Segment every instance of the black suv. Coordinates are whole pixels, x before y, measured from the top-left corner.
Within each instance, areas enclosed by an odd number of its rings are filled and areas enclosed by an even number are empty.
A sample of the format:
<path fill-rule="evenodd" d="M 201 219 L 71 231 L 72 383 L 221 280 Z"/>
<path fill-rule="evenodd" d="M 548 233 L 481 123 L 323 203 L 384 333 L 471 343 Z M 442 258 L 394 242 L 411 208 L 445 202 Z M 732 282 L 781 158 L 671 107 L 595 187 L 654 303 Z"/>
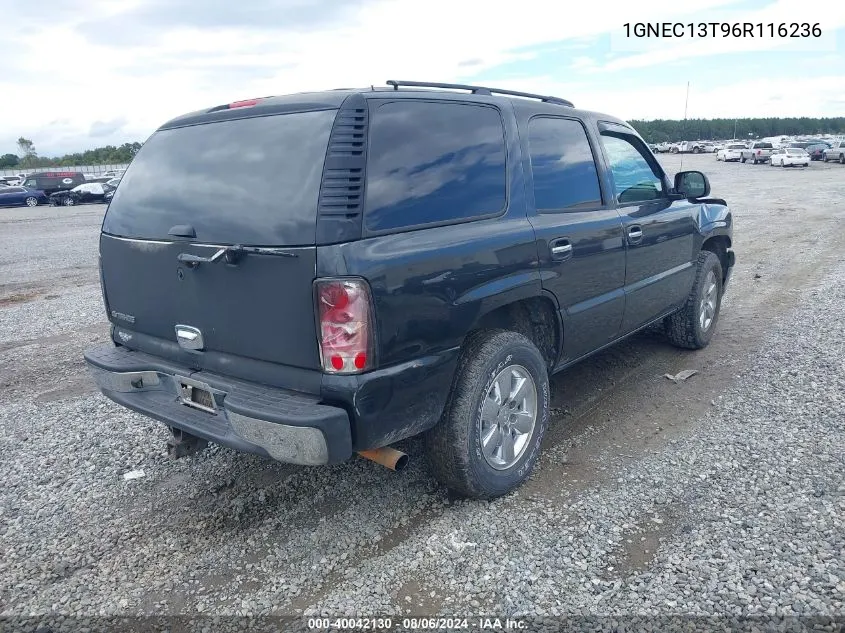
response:
<path fill-rule="evenodd" d="M 424 433 L 433 470 L 448 487 L 469 497 L 490 498 L 506 493 L 529 477 L 549 420 L 549 375 L 649 325 L 662 322 L 670 342 L 693 350 L 707 345 L 716 327 L 721 298 L 733 265 L 732 216 L 724 200 L 708 198 L 710 183 L 700 171 L 679 172 L 672 185 L 644 141 L 623 120 L 578 109 L 563 99 L 474 86 L 391 81 L 386 88 L 345 89 L 242 101 L 187 114 L 165 124 L 145 143 L 124 176 L 105 215 L 100 242 L 101 282 L 114 344 L 90 350 L 84 356 L 100 388 L 110 399 L 169 425 L 171 454 L 187 454 L 211 442 L 289 462 L 310 465 L 338 463 L 361 451 L 378 459 L 396 441 Z"/>

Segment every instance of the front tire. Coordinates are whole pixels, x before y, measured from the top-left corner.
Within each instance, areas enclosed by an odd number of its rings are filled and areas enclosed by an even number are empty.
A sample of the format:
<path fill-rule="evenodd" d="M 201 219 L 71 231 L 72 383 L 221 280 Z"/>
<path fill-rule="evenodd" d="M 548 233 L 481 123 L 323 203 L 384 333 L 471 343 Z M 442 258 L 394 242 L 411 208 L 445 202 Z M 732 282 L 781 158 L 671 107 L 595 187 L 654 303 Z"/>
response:
<path fill-rule="evenodd" d="M 64 199 L 63 204 L 65 206 L 75 206 L 75 202 L 72 197 L 68 197 Z"/>
<path fill-rule="evenodd" d="M 539 456 L 541 442 L 549 421 L 550 391 L 547 367 L 542 355 L 530 340 L 516 332 L 501 330 L 487 330 L 470 334 L 466 341 L 459 361 L 454 384 L 441 419 L 426 435 L 427 451 L 434 475 L 451 490 L 463 496 L 478 499 L 490 499 L 504 495 L 521 485 L 529 476 Z"/>
<path fill-rule="evenodd" d="M 678 347 L 689 349 L 701 349 L 707 346 L 712 338 L 718 321 L 722 295 L 722 267 L 719 259 L 712 251 L 702 251 L 698 257 L 696 278 L 690 293 L 682 309 L 667 318 L 665 322 L 667 335 L 671 343 Z"/>
<path fill-rule="evenodd" d="M 25 199 L 25 203 L 27 207 L 35 207 L 38 205 L 38 201 L 36 197 L 30 196 Z"/>
<path fill-rule="evenodd" d="M 840 154 L 839 157 L 839 163 L 845 165 L 845 154 Z"/>

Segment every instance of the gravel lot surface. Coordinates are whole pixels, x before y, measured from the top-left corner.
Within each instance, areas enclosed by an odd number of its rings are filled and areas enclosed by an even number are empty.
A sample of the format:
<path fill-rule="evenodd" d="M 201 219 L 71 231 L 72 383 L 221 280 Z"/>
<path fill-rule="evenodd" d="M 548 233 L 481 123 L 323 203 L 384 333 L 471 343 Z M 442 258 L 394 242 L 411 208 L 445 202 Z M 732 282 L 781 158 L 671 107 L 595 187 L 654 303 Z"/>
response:
<path fill-rule="evenodd" d="M 715 195 L 725 196 L 734 210 L 737 265 L 714 340 L 707 349 L 692 353 L 672 348 L 655 334 L 641 334 L 553 378 L 555 413 L 538 469 L 520 491 L 490 503 L 451 499 L 428 474 L 420 442 L 405 442 L 412 464 L 398 475 L 360 458 L 329 468 L 298 468 L 215 447 L 191 458 L 170 462 L 164 452 L 164 427 L 101 398 L 85 372 L 80 353 L 108 336 L 95 268 L 102 206 L 0 210 L 0 540 L 0 616 L 64 616 L 67 628 L 86 616 L 189 615 L 196 631 L 243 626 L 242 619 L 206 620 L 207 615 L 394 615 L 474 616 L 488 614 L 524 619 L 529 630 L 557 630 L 566 615 L 568 627 L 603 629 L 639 614 L 661 631 L 672 627 L 654 616 L 691 616 L 671 624 L 707 630 L 728 626 L 701 616 L 786 618 L 779 625 L 810 626 L 797 615 L 837 631 L 831 617 L 845 621 L 845 274 L 845 167 L 815 163 L 804 171 L 717 162 L 710 156 L 684 156 L 684 168 L 708 171 Z M 699 373 L 676 385 L 662 375 L 693 368 Z M 679 156 L 660 156 L 669 171 L 679 169 Z M 124 482 L 123 473 L 143 468 L 145 477 Z"/>

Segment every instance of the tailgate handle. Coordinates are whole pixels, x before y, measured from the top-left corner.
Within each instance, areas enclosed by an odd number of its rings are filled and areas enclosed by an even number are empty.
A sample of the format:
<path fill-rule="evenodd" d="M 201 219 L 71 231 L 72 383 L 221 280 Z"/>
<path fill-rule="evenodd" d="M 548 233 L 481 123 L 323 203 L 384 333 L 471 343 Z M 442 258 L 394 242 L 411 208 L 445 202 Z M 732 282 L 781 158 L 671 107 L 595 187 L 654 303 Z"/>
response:
<path fill-rule="evenodd" d="M 213 263 L 221 257 L 227 252 L 226 247 L 218 250 L 215 254 L 210 257 L 202 257 L 188 253 L 179 253 L 177 257 L 178 261 L 186 264 L 192 268 L 197 266 L 201 263 Z"/>

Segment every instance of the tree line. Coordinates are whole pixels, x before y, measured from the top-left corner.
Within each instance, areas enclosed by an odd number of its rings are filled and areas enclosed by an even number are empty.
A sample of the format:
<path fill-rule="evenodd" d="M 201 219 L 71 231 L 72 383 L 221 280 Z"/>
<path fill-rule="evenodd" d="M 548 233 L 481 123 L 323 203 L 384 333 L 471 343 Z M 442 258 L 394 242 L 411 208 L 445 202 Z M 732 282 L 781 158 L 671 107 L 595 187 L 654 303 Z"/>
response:
<path fill-rule="evenodd" d="M 647 121 L 635 120 L 628 121 L 648 143 L 671 142 L 689 140 L 717 140 L 758 138 L 776 136 L 787 136 L 823 134 L 845 134 L 845 117 L 816 118 L 804 117 L 787 118 L 703 119 L 669 120 L 660 119 Z"/>
<path fill-rule="evenodd" d="M 139 142 L 125 143 L 119 146 L 109 145 L 84 151 L 56 157 L 39 156 L 33 141 L 24 137 L 20 137 L 17 142 L 18 154 L 11 153 L 0 156 L 0 169 L 72 166 L 81 165 L 128 164 L 143 145 Z"/>

